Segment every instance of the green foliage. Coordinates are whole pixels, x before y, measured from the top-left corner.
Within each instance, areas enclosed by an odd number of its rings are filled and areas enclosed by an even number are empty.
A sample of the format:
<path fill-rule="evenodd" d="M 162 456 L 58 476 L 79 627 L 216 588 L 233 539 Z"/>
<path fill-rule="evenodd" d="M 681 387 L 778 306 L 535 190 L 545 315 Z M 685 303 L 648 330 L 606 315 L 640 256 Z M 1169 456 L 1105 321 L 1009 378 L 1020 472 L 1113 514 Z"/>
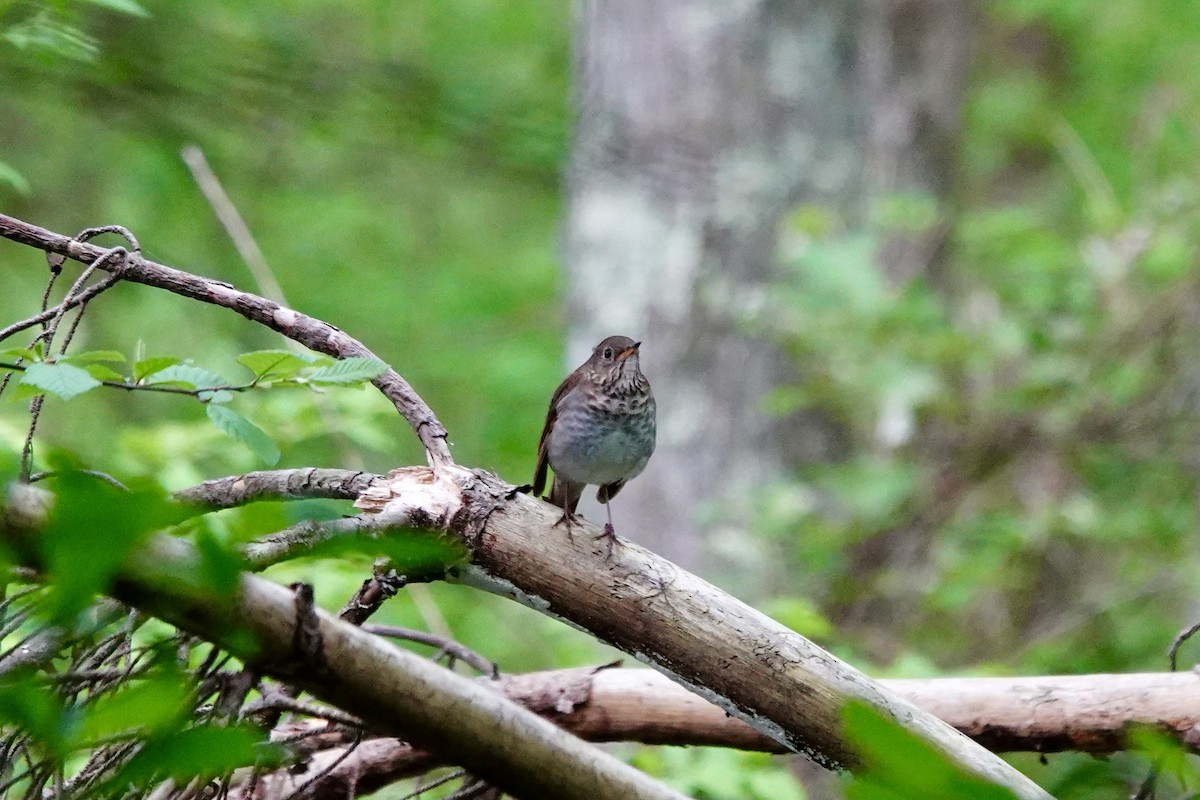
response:
<path fill-rule="evenodd" d="M 129 16 L 148 17 L 148 12 L 134 0 L 59 0 L 53 2 L 15 3 L 10 1 L 0 3 L 0 15 L 16 5 L 20 13 L 3 20 L 0 30 L 0 39 L 20 51 L 35 52 L 48 57 L 58 57 L 92 63 L 100 52 L 99 42 L 79 25 L 78 20 L 83 11 L 80 6 L 92 5 Z"/>
<path fill-rule="evenodd" d="M 92 377 L 86 370 L 67 363 L 54 363 L 41 362 L 32 364 L 25 370 L 20 383 L 43 390 L 64 400 L 68 400 L 101 385 L 100 381 Z"/>
<path fill-rule="evenodd" d="M 241 354 L 236 361 L 250 371 L 259 382 L 268 381 L 278 378 L 290 378 L 298 375 L 301 370 L 312 364 L 316 357 L 312 355 L 280 350 L 265 350 Z"/>
<path fill-rule="evenodd" d="M 152 557 L 144 546 L 151 535 L 165 531 L 192 534 L 196 556 L 181 569 L 165 572 L 155 564 L 150 594 L 185 606 L 192 598 L 213 602 L 233 598 L 245 564 L 237 549 L 243 539 L 280 528 L 281 516 L 258 516 L 259 526 L 230 537 L 205 518 L 190 518 L 196 512 L 169 501 L 161 489 L 145 481 L 125 480 L 130 489 L 83 471 L 57 454 L 50 460 L 57 469 L 39 485 L 54 491 L 48 523 L 15 562 L 39 567 L 42 585 L 5 593 L 6 616 L 14 620 L 0 639 L 0 651 L 5 654 L 47 623 L 62 628 L 70 644 L 51 658 L 60 669 L 8 672 L 0 677 L 0 736 L 21 746 L 21 764 L 31 767 L 9 788 L 18 793 L 36 789 L 37 772 L 63 770 L 68 784 L 87 775 L 79 770 L 89 758 L 101 753 L 109 768 L 92 775 L 73 796 L 106 796 L 149 790 L 166 778 L 180 780 L 228 776 L 234 769 L 254 765 L 269 769 L 284 763 L 284 751 L 267 743 L 267 733 L 250 725 L 235 724 L 212 710 L 224 684 L 219 680 L 200 681 L 192 672 L 201 661 L 190 652 L 198 643 L 160 623 L 143 626 L 144 616 L 99 618 L 94 595 L 113 592 L 114 580 L 123 569 L 142 575 Z M 415 535 L 390 537 L 350 537 L 310 551 L 310 557 L 338 558 L 337 564 L 321 562 L 326 575 L 340 568 L 357 583 L 372 558 L 383 557 L 401 574 L 439 573 L 462 557 L 461 548 L 441 539 Z M 231 653 L 253 654 L 256 642 L 231 618 L 225 641 Z M 343 602 L 353 588 L 343 583 L 337 590 Z M 9 468 L 0 473 L 6 482 L 16 464 L 3 461 Z M 93 680 L 70 676 L 95 673 Z M 324 589 L 337 584 L 324 578 Z"/>
<path fill-rule="evenodd" d="M 0 362 L 0 370 L 6 369 L 20 373 L 14 399 L 25 399 L 42 391 L 63 400 L 69 400 L 105 384 L 130 390 L 174 390 L 193 395 L 206 405 L 206 415 L 218 429 L 247 447 L 263 465 L 272 466 L 280 460 L 281 452 L 270 436 L 243 416 L 226 405 L 233 399 L 234 393 L 254 389 L 305 387 L 315 390 L 325 387 L 346 387 L 361 385 L 383 373 L 388 367 L 377 359 L 354 357 L 339 360 L 313 354 L 300 355 L 282 351 L 257 351 L 240 355 L 237 362 L 253 373 L 253 379 L 245 385 L 233 385 L 220 374 L 173 357 L 154 357 L 135 361 L 127 378 L 101 362 L 120 363 L 126 360 L 121 352 L 104 350 L 83 352 L 45 362 L 40 349 L 15 348 L 0 353 L 0 357 L 27 364 Z"/>
<path fill-rule="evenodd" d="M 778 414 L 818 409 L 845 434 L 851 457 L 764 489 L 754 527 L 781 558 L 762 606 L 790 626 L 890 664 L 892 669 L 1021 671 L 1153 668 L 1196 592 L 1194 360 L 1200 197 L 1196 184 L 1199 15 L 1184 1 L 1089 4 L 1070 0 L 996 0 L 988 4 L 968 105 L 953 218 L 932 198 L 908 195 L 875 202 L 867 230 L 852 230 L 830 209 L 799 207 L 786 227 L 785 273 L 765 315 L 746 324 L 775 336 L 800 367 L 802 379 L 765 399 Z M 343 326 L 396 366 L 448 424 L 459 460 L 527 479 L 546 398 L 559 377 L 558 172 L 567 150 L 569 4 L 545 0 L 522 4 L 364 3 L 355 14 L 331 13 L 329 3 L 231 4 L 64 2 L 0 4 L 3 142 L 0 200 L 6 211 L 64 231 L 111 219 L 135 229 L 152 257 L 253 289 L 250 276 L 177 157 L 183 143 L 202 146 L 296 308 Z M 371 370 L 278 351 L 279 340 L 237 318 L 131 285 L 105 295 L 78 333 L 82 348 L 150 343 L 125 369 L 81 354 L 48 364 L 38 351 L 0 354 L 37 363 L 10 398 L 65 394 L 71 403 L 48 403 L 39 446 L 79 449 L 82 461 L 119 474 L 151 474 L 169 488 L 268 464 L 360 464 L 377 472 L 422 456 L 387 402 L 368 392 L 232 392 L 240 364 L 256 388 L 369 380 Z M 420 627 L 439 617 L 461 639 L 518 670 L 612 657 L 590 641 L 538 616 L 450 586 L 434 586 L 425 605 L 406 596 L 385 607 L 381 620 Z M 304 518 L 314 507 L 223 512 L 197 535 L 204 583 L 228 591 L 239 564 L 224 545 Z M 880 275 L 874 256 L 888 237 L 919 234 L 952 221 L 947 259 L 934 279 L 896 287 Z M 752 758 L 670 751 L 641 757 L 650 767 L 683 775 L 695 761 L 724 796 L 788 796 L 737 783 L 780 772 Z M 314 580 L 324 605 L 337 608 L 362 578 L 362 563 L 309 559 L 272 569 L 277 578 Z M 0 242 L 7 267 L 0 319 L 24 318 L 40 299 L 39 259 Z M 1059 796 L 1080 797 L 1114 777 L 1109 765 L 1057 755 L 1049 771 L 1030 761 Z M 14 467 L 24 433 L 20 407 L 0 405 L 0 466 Z M 185 399 L 94 389 L 103 380 L 198 391 L 207 414 Z M 74 719 L 51 700 L 26 712 L 51 743 Z"/>
<path fill-rule="evenodd" d="M 40 563 L 44 565 L 52 590 L 45 609 L 51 620 L 60 624 L 71 624 L 78 613 L 90 606 L 95 594 L 106 591 L 127 558 L 154 532 L 184 521 L 188 512 L 169 502 L 160 488 L 146 484 L 126 491 L 85 473 L 67 470 L 58 472 L 54 480 L 55 499 L 49 523 L 37 541 Z"/>
<path fill-rule="evenodd" d="M 267 466 L 273 466 L 278 462 L 281 454 L 279 449 L 265 432 L 227 406 L 213 403 L 206 406 L 206 415 L 218 428 L 234 439 L 244 444 Z"/>
<path fill-rule="evenodd" d="M 387 366 L 375 359 L 359 358 L 347 358 L 325 365 L 319 366 L 306 374 L 298 376 L 296 380 L 314 385 L 340 385 L 361 384 L 382 374 Z"/>
<path fill-rule="evenodd" d="M 1148 727 L 1140 727 L 1133 730 L 1130 734 L 1131 749 L 1143 756 L 1152 764 L 1160 782 L 1165 783 L 1170 782 L 1179 786 L 1182 791 L 1195 792 L 1200 785 L 1200 770 L 1191 748 L 1187 747 L 1175 737 L 1163 731 Z"/>
<path fill-rule="evenodd" d="M 17 726 L 35 747 L 59 765 L 69 763 L 73 755 L 104 746 L 136 744 L 131 758 L 117 764 L 119 768 L 85 795 L 101 797 L 127 793 L 133 786 L 144 791 L 168 777 L 185 782 L 197 776 L 207 778 L 227 775 L 237 768 L 256 765 L 268 768 L 282 763 L 283 750 L 267 741 L 266 733 L 249 725 L 196 722 L 195 707 L 197 699 L 188 676 L 175 665 L 160 658 L 159 663 L 111 691 L 98 691 L 68 700 L 46 685 L 45 678 L 27 672 L 9 673 L 0 683 L 0 726 Z M 8 788 L 27 788 L 28 776 Z"/>
<path fill-rule="evenodd" d="M 531 469 L 544 402 L 560 376 L 563 317 L 557 302 L 558 175 L 567 150 L 570 7 L 554 0 L 449 11 L 440 0 L 395 5 L 376 1 L 331 21 L 328 3 L 304 0 L 281 14 L 271 6 L 235 4 L 206 9 L 184 3 L 143 1 L 145 20 L 81 2 L 70 3 L 65 18 L 95 39 L 100 50 L 91 64 L 30 59 L 27 51 L 0 47 L 0 73 L 7 90 L 0 99 L 0 117 L 19 122 L 8 129 L 0 159 L 27 178 L 33 190 L 26 198 L 0 183 L 0 202 L 8 213 L 68 231 L 94 221 L 120 220 L 140 235 L 148 256 L 254 290 L 255 283 L 178 156 L 183 144 L 199 145 L 250 228 L 293 307 L 342 326 L 401 372 L 434 408 L 452 433 L 458 459 L 520 475 Z M 128 345 L 133 319 L 149 354 L 167 353 L 229 376 L 237 353 L 280 346 L 280 339 L 228 312 L 191 308 L 154 290 L 124 287 L 104 296 L 105 309 L 80 330 L 82 348 Z M 89 396 L 88 428 L 178 422 L 177 405 L 105 394 Z M 376 471 L 421 460 L 421 452 L 384 403 L 353 426 L 383 428 L 365 451 L 366 467 Z M 0 318 L 27 316 L 40 296 L 38 259 L 0 242 L 0 257 L 13 259 L 12 290 L 0 293 Z M 44 432 L 66 447 L 84 441 L 85 457 L 102 455 L 74 414 Z M 305 463 L 341 463 L 346 451 L 341 437 L 326 435 L 308 439 Z M 274 435 L 267 420 L 239 406 L 237 410 Z"/>
<path fill-rule="evenodd" d="M 1121 2 L 1096 16 L 1084 4 L 1042 1 L 991 3 L 980 66 L 968 102 L 961 188 L 952 213 L 929 197 L 883 199 L 865 227 L 854 228 L 829 210 L 800 207 L 787 222 L 783 273 L 764 310 L 743 320 L 747 328 L 772 335 L 795 360 L 801 378 L 765 400 L 778 415 L 817 411 L 847 444 L 843 461 L 800 468 L 792 481 L 763 489 L 755 526 L 783 557 L 789 582 L 803 587 L 846 640 L 860 642 L 856 657 L 889 661 L 917 653 L 943 669 L 1067 672 L 1163 668 L 1162 650 L 1187 619 L 1196 591 L 1197 474 L 1194 467 L 1200 414 L 1195 407 L 1196 306 L 1200 298 L 1195 266 L 1200 250 L 1200 194 L 1193 186 L 1200 133 L 1200 72 L 1169 67 L 1193 60 L 1194 14 L 1177 25 L 1181 5 Z M 929 234 L 941 225 L 950 231 L 945 257 L 927 278 L 893 284 L 879 269 L 878 256 L 888 241 Z"/>
<path fill-rule="evenodd" d="M 167 736 L 151 736 L 140 750 L 108 783 L 108 789 L 114 790 L 130 784 L 145 788 L 164 778 L 186 781 L 197 777 L 210 778 L 228 774 L 237 768 L 257 765 L 267 768 L 282 761 L 278 747 L 265 742 L 263 732 L 248 725 L 223 726 L 213 725 L 197 725 Z"/>
<path fill-rule="evenodd" d="M 102 695 L 90 704 L 78 728 L 77 742 L 79 746 L 95 746 L 122 736 L 152 736 L 176 732 L 187 721 L 192 709 L 192 693 L 186 685 L 186 676 L 175 670 L 163 669 L 143 680 Z"/>
<path fill-rule="evenodd" d="M 50 756 L 60 760 L 66 757 L 71 748 L 71 732 L 78 725 L 74 714 L 69 714 L 62 700 L 52 692 L 45 691 L 43 687 L 34 686 L 32 680 L 22 680 L 25 674 L 18 674 L 17 679 L 0 682 L 0 720 L 25 732 Z"/>
<path fill-rule="evenodd" d="M 877 710 L 861 702 L 850 702 L 843 710 L 847 739 L 863 763 L 846 789 L 847 800 L 901 800 L 918 796 L 930 800 L 958 800 L 965 797 L 974 800 L 1013 800 L 1016 796 L 1009 790 L 967 772 L 929 744 Z"/>
<path fill-rule="evenodd" d="M 633 759 L 634 765 L 655 775 L 679 791 L 697 800 L 804 800 L 804 790 L 781 761 L 763 753 L 751 753 L 712 748 L 663 748 L 641 750 Z"/>

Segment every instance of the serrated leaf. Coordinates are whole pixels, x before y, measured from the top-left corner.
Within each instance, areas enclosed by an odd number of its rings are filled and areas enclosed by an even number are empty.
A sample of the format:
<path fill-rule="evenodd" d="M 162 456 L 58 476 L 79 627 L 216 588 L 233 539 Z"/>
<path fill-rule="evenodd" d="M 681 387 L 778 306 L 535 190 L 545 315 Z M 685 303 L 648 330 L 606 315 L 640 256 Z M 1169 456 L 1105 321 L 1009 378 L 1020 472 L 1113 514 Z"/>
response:
<path fill-rule="evenodd" d="M 148 376 L 145 383 L 150 385 L 171 384 L 194 389 L 223 387 L 229 385 L 224 377 L 212 371 L 186 363 L 182 363 L 166 367 Z"/>
<path fill-rule="evenodd" d="M 218 428 L 231 437 L 245 444 L 257 457 L 268 465 L 273 465 L 278 462 L 281 454 L 274 442 L 259 428 L 236 412 L 224 405 L 216 405 L 211 403 L 206 406 L 207 415 Z"/>
<path fill-rule="evenodd" d="M 98 362 L 121 363 L 126 361 L 124 354 L 118 351 L 108 350 L 90 351 L 80 353 L 76 353 L 64 358 L 60 359 L 61 363 L 84 364 Z"/>
<path fill-rule="evenodd" d="M 83 369 L 69 364 L 38 362 L 29 366 L 22 375 L 20 384 L 32 386 L 54 395 L 64 400 L 68 400 L 101 385 L 99 381 L 94 378 Z"/>
<path fill-rule="evenodd" d="M 252 372 L 257 379 L 281 380 L 293 377 L 305 368 L 311 366 L 313 359 L 292 352 L 279 350 L 265 350 L 252 352 L 243 354 L 237 358 L 238 363 L 244 366 Z"/>
<path fill-rule="evenodd" d="M 125 383 L 125 376 L 117 372 L 104 364 L 93 364 L 85 365 L 84 369 L 94 378 L 100 381 L 109 381 L 121 383 Z"/>
<path fill-rule="evenodd" d="M 147 377 L 167 368 L 181 363 L 181 359 L 169 356 L 158 356 L 144 359 L 137 361 L 133 366 L 133 375 L 135 382 L 141 382 Z"/>
<path fill-rule="evenodd" d="M 351 384 L 364 382 L 378 376 L 388 369 L 387 365 L 376 359 L 353 357 L 340 360 L 328 366 L 317 368 L 303 377 L 306 382 L 316 384 Z"/>

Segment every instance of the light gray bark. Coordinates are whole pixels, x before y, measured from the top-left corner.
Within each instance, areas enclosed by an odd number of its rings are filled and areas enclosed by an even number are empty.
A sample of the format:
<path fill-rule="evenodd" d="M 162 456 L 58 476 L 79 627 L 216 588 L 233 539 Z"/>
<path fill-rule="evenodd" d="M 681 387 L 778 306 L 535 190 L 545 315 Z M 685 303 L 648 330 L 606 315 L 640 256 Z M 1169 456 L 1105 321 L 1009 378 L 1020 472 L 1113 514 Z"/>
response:
<path fill-rule="evenodd" d="M 1124 749 L 1131 726 L 1141 724 L 1167 730 L 1194 746 L 1200 735 L 1200 675 L 1190 672 L 1002 678 L 960 678 L 880 681 L 917 704 L 994 749 L 1048 753 L 1068 749 L 1101 754 Z M 627 741 L 686 746 L 704 745 L 782 753 L 782 746 L 653 670 L 594 667 L 511 675 L 494 684 L 505 696 L 589 741 Z M 303 771 L 278 771 L 259 780 L 281 797 L 315 776 L 325 775 L 316 796 L 341 798 L 424 772 L 445 760 L 397 739 L 376 739 L 364 743 L 330 771 L 329 764 L 346 756 L 348 734 L 340 733 L 316 752 Z M 309 720 L 287 733 L 324 728 L 325 721 Z M 245 792 L 234 791 L 233 798 L 245 798 Z"/>
<path fill-rule="evenodd" d="M 763 411 L 763 396 L 790 374 L 787 364 L 770 344 L 739 329 L 739 313 L 758 304 L 773 280 L 780 223 L 802 203 L 831 207 L 853 223 L 864 220 L 870 195 L 900 189 L 948 191 L 970 29 L 969 5 L 943 0 L 808 0 L 804 2 L 701 0 L 607 0 L 583 4 L 578 21 L 576 83 L 579 115 L 570 167 L 563 253 L 568 267 L 572 366 L 604 335 L 621 333 L 644 339 L 643 365 L 659 400 L 660 444 L 645 473 L 632 481 L 613 505 L 618 528 L 685 567 L 709 569 L 718 558 L 725 573 L 753 574 L 764 567 L 743 527 L 752 489 L 796 464 L 836 458 L 845 450 L 836 428 L 817 413 L 776 420 Z M 890 242 L 883 250 L 889 273 L 901 279 L 930 263 L 938 239 Z M 707 550 L 700 518 L 708 517 Z"/>
<path fill-rule="evenodd" d="M 936 717 L 921 710 L 810 641 L 705 581 L 631 542 L 622 543 L 610 554 L 597 526 L 587 523 L 574 527 L 572 538 L 555 525 L 560 513 L 554 506 L 519 493 L 485 473 L 449 466 L 436 471 L 415 467 L 396 470 L 367 490 L 355 504 L 383 526 L 404 526 L 415 520 L 446 520 L 472 549 L 470 564 L 456 571 L 458 581 L 512 598 L 578 627 L 638 658 L 785 746 L 828 765 L 856 766 L 859 758 L 845 736 L 842 710 L 847 702 L 859 701 L 892 719 L 967 770 L 1009 788 L 1020 798 L 1044 798 L 1049 796 L 1025 776 Z"/>

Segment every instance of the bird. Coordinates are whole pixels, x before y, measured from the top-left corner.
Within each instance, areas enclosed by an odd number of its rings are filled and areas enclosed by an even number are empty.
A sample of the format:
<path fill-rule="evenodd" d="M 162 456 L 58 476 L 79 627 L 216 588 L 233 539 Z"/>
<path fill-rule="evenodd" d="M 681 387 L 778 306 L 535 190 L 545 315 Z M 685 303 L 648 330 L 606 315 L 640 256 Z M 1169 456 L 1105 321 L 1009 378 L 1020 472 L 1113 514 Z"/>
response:
<path fill-rule="evenodd" d="M 587 361 L 567 376 L 552 395 L 539 443 L 532 494 L 539 498 L 545 488 L 548 468 L 555 472 L 548 500 L 564 511 L 555 525 L 566 523 L 569 538 L 572 524 L 579 524 L 574 514 L 586 485 L 598 485 L 597 500 L 606 506 L 608 521 L 600 538 L 607 538 L 610 557 L 616 537 L 612 522 L 611 501 L 628 481 L 640 474 L 654 451 L 656 436 L 656 403 L 648 380 L 640 370 L 639 349 L 642 343 L 625 336 L 610 336 L 596 345 Z"/>

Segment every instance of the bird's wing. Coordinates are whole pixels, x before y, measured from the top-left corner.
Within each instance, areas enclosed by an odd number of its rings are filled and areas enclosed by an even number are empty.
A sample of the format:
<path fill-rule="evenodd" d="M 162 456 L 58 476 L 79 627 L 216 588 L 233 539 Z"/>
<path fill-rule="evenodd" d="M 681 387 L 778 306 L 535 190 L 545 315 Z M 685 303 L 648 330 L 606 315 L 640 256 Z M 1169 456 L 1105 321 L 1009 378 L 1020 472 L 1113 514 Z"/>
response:
<path fill-rule="evenodd" d="M 537 462 L 533 484 L 532 495 L 540 498 L 546 486 L 547 470 L 549 466 L 548 457 L 548 439 L 558 415 L 558 407 L 561 400 L 577 383 L 576 373 L 572 373 L 559 386 L 551 398 L 545 424 L 539 440 Z"/>

